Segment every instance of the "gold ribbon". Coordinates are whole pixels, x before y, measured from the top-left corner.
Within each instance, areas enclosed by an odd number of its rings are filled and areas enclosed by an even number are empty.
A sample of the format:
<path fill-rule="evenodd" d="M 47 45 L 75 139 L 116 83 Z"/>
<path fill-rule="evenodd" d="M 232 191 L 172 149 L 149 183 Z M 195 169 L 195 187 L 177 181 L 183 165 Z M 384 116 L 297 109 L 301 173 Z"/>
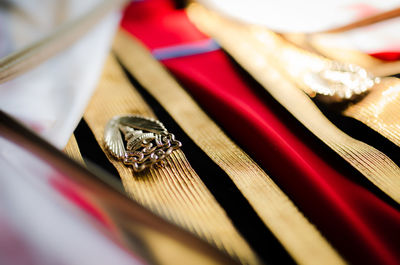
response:
<path fill-rule="evenodd" d="M 111 56 L 107 61 L 98 86 L 84 115 L 85 120 L 89 126 L 99 144 L 119 173 L 126 191 L 130 197 L 160 216 L 192 232 L 245 264 L 260 264 L 259 260 L 234 227 L 228 217 L 188 162 L 183 152 L 179 150 L 172 153 L 166 160 L 167 165 L 165 168 L 151 169 L 144 172 L 136 173 L 132 169 L 116 159 L 105 150 L 103 139 L 104 128 L 107 122 L 116 115 L 133 114 L 156 118 L 152 111 L 127 79 L 115 58 Z"/>
<path fill-rule="evenodd" d="M 365 97 L 355 103 L 349 105 L 341 114 L 357 120 L 363 123 L 400 147 L 400 80 L 396 78 L 383 78 L 381 83 L 373 87 Z M 286 34 L 285 38 L 305 49 L 315 53 L 312 56 L 318 60 L 317 54 L 322 55 L 323 57 L 346 63 L 350 63 L 358 65 L 364 68 L 376 76 L 381 77 L 400 73 L 400 61 L 390 62 L 386 62 L 379 60 L 361 52 L 357 51 L 340 48 L 333 48 L 328 45 L 331 39 L 335 37 L 334 34 L 319 34 L 315 35 L 295 34 Z"/>
<path fill-rule="evenodd" d="M 82 164 L 84 164 L 84 161 L 81 154 L 74 134 L 72 134 L 66 146 L 63 151 L 65 151 L 63 152 L 69 156 L 69 157 Z"/>
<path fill-rule="evenodd" d="M 344 264 L 343 260 L 307 219 L 300 213 L 296 207 L 263 170 L 245 153 L 228 138 L 222 131 L 204 112 L 191 97 L 167 72 L 151 55 L 149 51 L 127 33 L 120 31 L 117 35 L 113 47 L 119 59 L 128 70 L 141 84 L 162 106 L 193 141 L 221 168 L 225 171 L 252 206 L 267 226 L 299 264 Z M 264 251 L 268 252 L 267 246 Z"/>
<path fill-rule="evenodd" d="M 340 130 L 326 118 L 308 96 L 293 83 L 286 79 L 281 71 L 282 65 L 279 61 L 275 60 L 276 56 L 271 57 L 271 52 L 266 50 L 266 46 L 256 38 L 252 29 L 245 25 L 233 22 L 207 10 L 199 5 L 191 5 L 188 10 L 189 18 L 202 30 L 217 40 L 228 53 L 240 64 L 279 102 L 295 117 L 316 136 L 325 143 L 373 183 L 396 201 L 400 203 L 400 168 L 384 154 L 372 147 L 349 136 Z"/>
<path fill-rule="evenodd" d="M 343 113 L 345 115 L 362 122 L 382 135 L 400 147 L 400 81 L 396 78 L 385 78 L 381 83 L 381 89 L 373 89 L 360 101 L 349 106 Z"/>

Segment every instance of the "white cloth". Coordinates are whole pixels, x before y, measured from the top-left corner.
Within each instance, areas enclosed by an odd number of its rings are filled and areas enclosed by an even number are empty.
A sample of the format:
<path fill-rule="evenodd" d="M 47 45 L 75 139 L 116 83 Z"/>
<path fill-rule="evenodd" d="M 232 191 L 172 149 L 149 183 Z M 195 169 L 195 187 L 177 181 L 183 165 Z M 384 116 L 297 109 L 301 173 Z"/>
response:
<path fill-rule="evenodd" d="M 106 17 L 87 34 L 77 42 L 61 53 L 43 63 L 26 73 L 12 80 L 0 85 L 0 108 L 25 124 L 60 149 L 64 147 L 83 114 L 85 108 L 95 87 L 102 69 L 103 64 L 109 50 L 111 42 L 120 18 L 120 13 L 112 13 Z M 2 29 L 0 38 L 7 44 L 3 50 L 3 54 L 8 53 L 24 46 L 41 36 L 49 33 L 55 26 L 74 18 L 85 12 L 95 4 L 98 0 L 82 1 L 78 0 L 62 1 L 57 3 L 68 7 L 63 13 L 64 20 L 60 22 L 55 21 L 61 19 L 54 16 L 55 13 L 59 13 L 59 5 L 50 0 L 38 0 L 24 1 L 20 0 L 13 3 L 17 6 L 11 10 L 21 8 L 19 12 L 11 12 L 0 20 L 7 20 L 8 29 L 17 29 L 18 34 Z M 26 20 L 38 21 L 35 25 L 27 23 Z M 26 14 L 19 19 L 21 13 Z M 48 2 L 54 4 L 44 5 Z M 3 10 L 0 14 L 4 14 Z M 14 13 L 18 15 L 10 15 Z"/>
<path fill-rule="evenodd" d="M 300 1 L 292 0 L 249 0 L 245 1 L 239 0 L 199 0 L 204 4 L 230 16 L 249 23 L 263 25 L 277 32 L 313 33 L 327 30 L 348 24 L 366 17 L 399 7 L 400 0 L 366 0 L 362 1 L 354 0 L 334 0 L 330 1 L 310 0 L 304 0 Z M 339 44 L 343 48 L 356 49 L 368 53 L 383 52 L 387 51 L 394 52 L 400 52 L 400 19 L 392 19 L 370 26 L 356 29 L 348 32 L 337 34 L 332 34 L 329 42 L 333 42 L 332 46 Z"/>
<path fill-rule="evenodd" d="M 97 229 L 94 221 L 80 209 L 74 206 L 51 185 L 51 181 L 60 177 L 51 167 L 8 141 L 0 137 L 0 264 L 31 265 L 63 264 L 67 265 L 90 264 L 142 264 L 142 262 L 105 235 L 104 231 Z M 112 13 L 105 18 L 81 39 L 64 51 L 15 79 L 0 85 L 0 108 L 22 122 L 60 149 L 64 147 L 80 119 L 95 87 L 120 17 L 120 13 Z M 98 0 L 58 0 L 10 0 L 0 4 L 0 57 L 9 54 L 44 36 L 61 24 L 84 13 L 95 4 Z"/>
<path fill-rule="evenodd" d="M 321 44 L 327 47 L 336 48 L 348 48 L 358 50 L 370 54 L 388 52 L 393 52 L 400 53 L 400 18 L 394 18 L 389 20 L 363 27 L 336 34 L 326 34 L 319 36 L 320 44 Z"/>

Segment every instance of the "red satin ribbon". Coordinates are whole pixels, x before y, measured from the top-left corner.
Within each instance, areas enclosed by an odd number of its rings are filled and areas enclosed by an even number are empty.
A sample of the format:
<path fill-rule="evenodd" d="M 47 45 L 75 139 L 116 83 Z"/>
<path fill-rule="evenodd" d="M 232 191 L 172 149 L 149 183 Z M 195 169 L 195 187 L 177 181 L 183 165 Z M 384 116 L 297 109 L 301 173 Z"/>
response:
<path fill-rule="evenodd" d="M 210 115 L 256 158 L 272 177 L 341 254 L 351 263 L 364 264 L 397 264 L 400 260 L 400 213 L 385 203 L 368 190 L 338 172 L 323 160 L 287 126 L 281 121 L 276 111 L 272 108 L 252 90 L 250 83 L 245 80 L 223 51 L 219 50 L 196 55 L 170 59 L 161 61 Z M 149 1 L 132 2 L 126 9 L 121 26 L 142 41 L 150 50 L 175 45 L 208 39 L 191 24 L 183 10 L 175 10 L 172 3 L 167 0 L 147 0 Z"/>
<path fill-rule="evenodd" d="M 400 53 L 398 52 L 391 52 L 387 51 L 389 52 L 383 52 L 371 53 L 370 55 L 379 59 L 387 61 L 393 61 L 400 60 Z"/>

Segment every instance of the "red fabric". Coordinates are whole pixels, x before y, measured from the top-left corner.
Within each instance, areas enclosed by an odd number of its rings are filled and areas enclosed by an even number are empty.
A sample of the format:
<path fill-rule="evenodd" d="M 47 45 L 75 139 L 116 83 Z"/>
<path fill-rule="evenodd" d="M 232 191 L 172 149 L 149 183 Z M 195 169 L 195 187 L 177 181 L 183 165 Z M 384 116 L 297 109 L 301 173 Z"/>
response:
<path fill-rule="evenodd" d="M 83 192 L 82 193 L 82 188 L 77 185 L 71 181 L 67 178 L 61 175 L 57 175 L 57 176 L 50 178 L 50 185 L 67 199 L 83 210 L 98 221 L 105 227 L 110 230 L 114 230 L 112 223 L 106 215 L 102 211 L 99 207 L 97 207 L 93 201 Z"/>
<path fill-rule="evenodd" d="M 379 52 L 375 53 L 371 53 L 370 55 L 379 59 L 389 61 L 393 61 L 400 60 L 400 52 Z"/>
<path fill-rule="evenodd" d="M 147 264 L 142 258 L 135 253 L 126 248 L 125 244 L 121 244 L 120 238 L 120 231 L 116 227 L 114 223 L 110 218 L 107 213 L 102 210 L 97 204 L 87 193 L 84 188 L 80 186 L 68 178 L 61 174 L 57 174 L 49 178 L 49 184 L 62 195 L 68 200 L 76 206 L 95 219 L 102 225 L 106 228 L 108 232 L 111 232 L 111 234 L 105 234 L 119 247 L 123 250 L 130 256 L 134 259 L 132 261 L 138 262 L 141 264 Z"/>
<path fill-rule="evenodd" d="M 251 87 L 241 76 L 224 53 L 220 50 L 203 54 L 164 60 L 164 64 L 202 106 L 236 139 L 266 168 L 275 181 L 284 189 L 305 214 L 349 262 L 360 264 L 398 264 L 400 257 L 400 213 L 382 201 L 369 191 L 342 175 L 320 158 L 287 127 L 270 107 L 252 91 Z M 148 11 L 148 5 L 168 2 L 165 0 L 155 0 L 133 3 L 127 7 L 121 26 L 136 37 L 151 49 L 190 42 L 207 38 L 190 23 L 184 11 L 180 10 L 173 10 L 172 6 L 163 6 L 163 11 L 149 12 L 144 15 L 144 10 Z"/>

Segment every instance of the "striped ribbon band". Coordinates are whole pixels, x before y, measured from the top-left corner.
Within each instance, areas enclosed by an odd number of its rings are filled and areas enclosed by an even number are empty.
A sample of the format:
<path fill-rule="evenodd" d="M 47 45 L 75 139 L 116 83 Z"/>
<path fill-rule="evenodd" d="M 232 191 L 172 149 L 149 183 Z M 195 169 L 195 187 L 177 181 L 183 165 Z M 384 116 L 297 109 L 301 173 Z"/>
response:
<path fill-rule="evenodd" d="M 343 260 L 319 232 L 299 211 L 296 207 L 263 170 L 245 153 L 228 138 L 222 131 L 204 112 L 190 96 L 168 73 L 137 40 L 127 33 L 120 30 L 117 34 L 113 48 L 121 62 L 128 70 L 159 103 L 185 132 L 219 167 L 225 171 L 246 198 L 265 224 L 299 264 L 344 264 Z M 268 253 L 268 247 L 264 250 Z"/>
<path fill-rule="evenodd" d="M 110 56 L 107 61 L 98 86 L 84 114 L 84 118 L 100 146 L 119 173 L 126 191 L 131 198 L 160 216 L 197 235 L 221 250 L 245 264 L 259 264 L 260 262 L 258 258 L 239 234 L 224 211 L 215 199 L 187 160 L 182 150 L 175 150 L 166 160 L 167 164 L 165 168 L 153 168 L 136 174 L 131 167 L 127 166 L 121 161 L 117 160 L 106 151 L 103 140 L 104 129 L 107 122 L 116 115 L 123 115 L 128 114 L 145 116 L 151 118 L 156 118 L 153 112 L 128 80 L 120 66 L 114 57 Z"/>
<path fill-rule="evenodd" d="M 266 51 L 264 44 L 257 40 L 248 26 L 233 22 L 207 10 L 199 5 L 192 5 L 189 9 L 189 15 L 198 27 L 209 35 L 216 39 L 225 50 L 241 65 L 282 105 L 297 119 L 316 136 L 379 188 L 400 204 L 400 169 L 391 159 L 381 152 L 370 146 L 349 136 L 339 129 L 326 118 L 308 96 L 297 86 L 286 78 L 284 74 L 277 69 L 282 69 L 281 63 L 273 58 L 270 53 Z"/>

